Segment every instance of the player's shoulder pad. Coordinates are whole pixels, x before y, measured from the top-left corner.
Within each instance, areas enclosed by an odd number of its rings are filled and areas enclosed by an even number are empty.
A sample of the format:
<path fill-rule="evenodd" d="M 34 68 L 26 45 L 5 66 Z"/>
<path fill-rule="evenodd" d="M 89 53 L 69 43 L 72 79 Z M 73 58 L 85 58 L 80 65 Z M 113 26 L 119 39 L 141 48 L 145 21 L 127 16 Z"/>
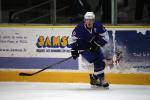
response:
<path fill-rule="evenodd" d="M 76 27 L 76 28 L 80 28 L 84 27 L 84 22 L 79 23 Z"/>
<path fill-rule="evenodd" d="M 83 27 L 84 25 L 82 21 L 81 23 L 77 24 L 73 31 L 72 30 L 72 35 L 77 36 L 77 38 L 80 34 L 81 32 L 82 34 Z"/>
<path fill-rule="evenodd" d="M 77 25 L 76 26 L 74 30 L 75 31 L 82 31 L 82 30 L 84 27 L 84 23 L 82 22 Z"/>
<path fill-rule="evenodd" d="M 101 27 L 99 28 L 105 27 L 99 22 L 95 22 L 94 25 L 96 27 Z"/>
<path fill-rule="evenodd" d="M 94 27 L 98 28 L 98 30 L 99 28 L 102 33 L 106 31 L 105 27 L 99 22 L 95 22 L 94 25 Z"/>

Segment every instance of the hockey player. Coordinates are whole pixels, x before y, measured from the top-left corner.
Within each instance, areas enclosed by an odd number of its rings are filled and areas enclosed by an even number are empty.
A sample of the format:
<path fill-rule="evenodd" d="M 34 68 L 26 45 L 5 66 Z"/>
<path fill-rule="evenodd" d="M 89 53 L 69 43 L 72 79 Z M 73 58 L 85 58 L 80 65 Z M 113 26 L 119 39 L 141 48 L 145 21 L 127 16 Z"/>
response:
<path fill-rule="evenodd" d="M 105 46 L 108 43 L 109 39 L 108 33 L 107 31 L 101 23 L 95 21 L 95 16 L 93 12 L 87 12 L 84 16 L 84 21 L 77 25 L 73 31 L 72 34 L 70 43 L 71 47 L 72 47 L 71 52 L 73 59 L 77 59 L 79 56 L 79 50 L 86 50 L 80 54 L 90 63 L 94 63 L 94 72 L 91 76 L 90 74 L 90 80 L 91 85 L 101 86 L 103 87 L 107 87 L 109 86 L 108 82 L 105 81 L 104 76 L 104 69 L 105 67 L 104 56 L 101 50 L 101 48 Z"/>

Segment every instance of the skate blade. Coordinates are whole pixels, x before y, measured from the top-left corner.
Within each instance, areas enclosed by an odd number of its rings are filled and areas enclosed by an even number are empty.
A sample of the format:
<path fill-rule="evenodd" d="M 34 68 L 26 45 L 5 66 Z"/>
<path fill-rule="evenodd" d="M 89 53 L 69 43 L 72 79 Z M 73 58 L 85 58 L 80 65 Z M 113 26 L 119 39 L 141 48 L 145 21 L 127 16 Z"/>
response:
<path fill-rule="evenodd" d="M 91 88 L 96 89 L 109 89 L 109 85 L 108 87 L 99 86 L 95 85 L 91 85 Z"/>

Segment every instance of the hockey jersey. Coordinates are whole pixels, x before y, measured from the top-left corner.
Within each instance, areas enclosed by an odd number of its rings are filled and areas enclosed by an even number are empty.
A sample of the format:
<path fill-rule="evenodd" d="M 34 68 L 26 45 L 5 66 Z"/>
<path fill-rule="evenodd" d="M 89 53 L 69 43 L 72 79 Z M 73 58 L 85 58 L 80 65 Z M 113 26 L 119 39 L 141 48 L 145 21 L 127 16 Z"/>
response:
<path fill-rule="evenodd" d="M 70 39 L 70 43 L 71 47 L 74 43 L 77 43 L 78 45 L 78 49 L 80 50 L 84 50 L 88 48 L 89 48 L 90 44 L 92 40 L 96 41 L 97 44 L 100 45 L 101 39 L 105 40 L 107 43 L 109 40 L 109 38 L 107 30 L 106 30 L 102 24 L 98 22 L 94 22 L 93 27 L 93 28 L 89 30 L 85 25 L 84 22 L 80 22 L 82 23 L 78 24 L 72 32 L 72 35 Z"/>

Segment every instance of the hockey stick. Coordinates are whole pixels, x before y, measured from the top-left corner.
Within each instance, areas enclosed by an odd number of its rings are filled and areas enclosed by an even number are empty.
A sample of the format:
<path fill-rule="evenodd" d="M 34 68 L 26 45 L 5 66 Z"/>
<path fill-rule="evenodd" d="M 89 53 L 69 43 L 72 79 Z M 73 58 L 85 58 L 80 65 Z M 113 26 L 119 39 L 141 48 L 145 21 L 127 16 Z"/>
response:
<path fill-rule="evenodd" d="M 19 76 L 31 76 L 39 73 L 47 69 L 52 67 L 53 66 L 58 65 L 56 64 L 60 64 L 72 58 L 72 56 L 71 56 L 67 58 L 55 63 L 44 68 L 36 72 L 32 73 L 25 73 L 23 72 L 19 73 Z"/>
<path fill-rule="evenodd" d="M 72 58 L 72 56 L 71 56 L 67 58 L 55 63 L 44 68 L 36 72 L 32 73 L 25 73 L 23 72 L 19 73 L 19 76 L 31 76 L 39 73 L 45 70 L 54 66 L 58 64 L 60 64 Z M 88 49 L 86 50 L 80 50 L 79 53 L 80 54 L 88 50 L 90 49 Z"/>

